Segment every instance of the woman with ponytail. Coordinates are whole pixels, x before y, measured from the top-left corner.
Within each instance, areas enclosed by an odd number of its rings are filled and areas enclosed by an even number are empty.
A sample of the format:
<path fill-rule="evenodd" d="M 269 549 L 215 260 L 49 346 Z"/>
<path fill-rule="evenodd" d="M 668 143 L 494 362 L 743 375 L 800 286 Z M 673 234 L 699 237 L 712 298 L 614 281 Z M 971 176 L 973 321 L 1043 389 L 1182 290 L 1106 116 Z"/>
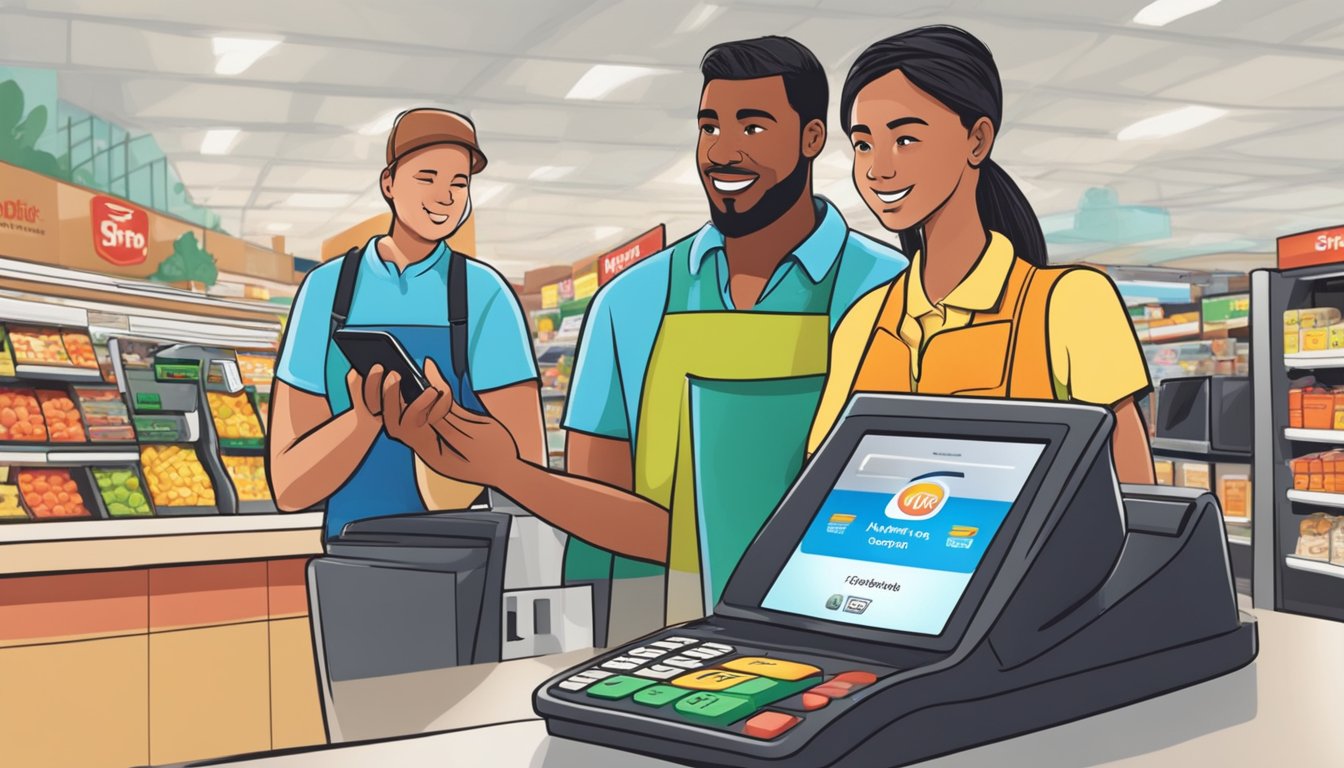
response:
<path fill-rule="evenodd" d="M 1075 401 L 1111 407 L 1117 418 L 1111 447 L 1120 481 L 1151 484 L 1154 477 L 1147 433 L 1136 403 L 1151 387 L 1137 337 L 1116 287 L 1103 273 L 1083 267 L 1050 268 L 1040 224 L 1022 191 L 991 157 L 1002 119 L 1002 86 L 991 52 L 964 29 L 932 25 L 895 35 L 869 46 L 854 63 L 841 91 L 840 120 L 854 150 L 853 177 L 857 190 L 884 228 L 896 234 L 911 263 L 906 272 L 853 305 L 835 331 L 827 384 L 810 439 L 813 451 L 833 426 L 850 394 L 861 391 Z"/>

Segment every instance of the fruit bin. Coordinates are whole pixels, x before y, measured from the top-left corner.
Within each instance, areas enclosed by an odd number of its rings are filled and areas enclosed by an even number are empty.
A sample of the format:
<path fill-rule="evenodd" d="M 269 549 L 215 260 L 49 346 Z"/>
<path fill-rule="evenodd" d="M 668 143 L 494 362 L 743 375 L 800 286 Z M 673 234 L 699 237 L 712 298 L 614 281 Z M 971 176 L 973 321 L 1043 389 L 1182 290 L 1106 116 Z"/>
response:
<path fill-rule="evenodd" d="M 105 386 L 88 386 L 80 385 L 72 388 L 90 441 L 96 443 L 135 443 L 136 436 L 130 414 L 120 393 L 115 387 Z"/>
<path fill-rule="evenodd" d="M 121 465 L 123 466 L 89 467 L 93 484 L 97 489 L 107 517 L 112 519 L 142 517 L 151 517 L 155 514 L 148 488 L 137 465 Z"/>
<path fill-rule="evenodd" d="M 19 326 L 8 326 L 8 333 L 15 364 L 43 365 L 72 366 L 72 361 L 65 347 L 60 329 Z"/>
<path fill-rule="evenodd" d="M 235 453 L 229 453 L 219 456 L 237 493 L 239 512 L 243 514 L 269 513 L 278 511 L 274 503 L 266 473 L 264 456 L 259 453 L 255 455 L 242 455 Z"/>
<path fill-rule="evenodd" d="M 158 516 L 214 515 L 219 513 L 214 486 L 194 444 L 142 445 L 140 464 L 152 504 Z"/>
<path fill-rule="evenodd" d="M 40 404 L 50 442 L 55 443 L 87 443 L 83 414 L 67 389 L 44 388 L 36 390 L 36 395 Z"/>
<path fill-rule="evenodd" d="M 264 446 L 264 435 L 261 425 L 261 419 L 248 393 L 244 391 L 234 394 L 206 392 L 209 409 L 222 448 L 259 448 Z"/>
<path fill-rule="evenodd" d="M 22 504 L 31 519 L 38 522 L 55 522 L 71 520 L 85 520 L 105 517 L 98 495 L 94 490 L 86 468 L 77 466 L 65 467 L 32 467 L 18 468 L 15 472 Z"/>
<path fill-rule="evenodd" d="M 11 443 L 25 444 L 46 443 L 48 438 L 45 421 L 42 416 L 42 409 L 34 389 L 26 387 L 0 387 L 0 444 Z"/>
<path fill-rule="evenodd" d="M 20 499 L 20 493 L 17 483 L 17 474 L 9 465 L 0 465 L 0 524 L 19 522 L 28 522 L 30 518 Z"/>

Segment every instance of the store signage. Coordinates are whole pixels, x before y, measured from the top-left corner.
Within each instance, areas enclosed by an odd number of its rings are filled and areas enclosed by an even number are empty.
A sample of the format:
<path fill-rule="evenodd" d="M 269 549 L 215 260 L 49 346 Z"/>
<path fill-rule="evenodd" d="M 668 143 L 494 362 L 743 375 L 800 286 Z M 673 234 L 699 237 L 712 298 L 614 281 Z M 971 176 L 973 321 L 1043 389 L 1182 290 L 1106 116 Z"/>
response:
<path fill-rule="evenodd" d="M 604 285 L 621 272 L 638 262 L 665 248 L 665 227 L 661 224 L 631 241 L 598 257 L 599 283 Z"/>
<path fill-rule="evenodd" d="M 575 299 L 575 291 L 574 280 L 567 278 L 557 283 L 558 298 L 561 303 Z"/>
<path fill-rule="evenodd" d="M 92 223 L 94 250 L 103 260 L 118 266 L 128 266 L 143 263 L 148 257 L 150 231 L 148 214 L 143 210 L 117 199 L 101 195 L 94 195 L 90 202 L 90 218 Z"/>
<path fill-rule="evenodd" d="M 38 235 L 45 235 L 46 232 L 42 224 L 42 212 L 40 207 L 23 198 L 12 198 L 7 200 L 0 201 L 0 227 L 18 233 Z"/>
<path fill-rule="evenodd" d="M 599 286 L 599 280 L 597 272 L 593 271 L 573 279 L 574 288 L 574 299 L 584 299 L 593 296 L 596 292 Z"/>
<path fill-rule="evenodd" d="M 1344 226 L 1335 226 L 1286 236 L 1278 238 L 1278 265 L 1280 269 L 1286 269 L 1344 262 Z"/>
<path fill-rule="evenodd" d="M 559 292 L 557 284 L 542 285 L 541 294 L 542 307 L 545 309 L 552 309 L 558 307 L 559 303 Z"/>

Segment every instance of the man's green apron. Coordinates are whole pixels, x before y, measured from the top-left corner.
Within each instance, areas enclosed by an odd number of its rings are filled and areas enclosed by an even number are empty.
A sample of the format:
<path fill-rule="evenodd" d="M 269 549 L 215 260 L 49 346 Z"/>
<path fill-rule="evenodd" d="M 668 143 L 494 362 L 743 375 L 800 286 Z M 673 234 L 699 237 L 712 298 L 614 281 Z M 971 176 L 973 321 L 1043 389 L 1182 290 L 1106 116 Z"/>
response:
<path fill-rule="evenodd" d="M 613 645 L 669 625 L 701 617 L 715 605 L 738 561 L 801 469 L 809 427 L 820 398 L 828 358 L 830 302 L 839 258 L 819 284 L 811 287 L 794 312 L 736 311 L 725 307 L 716 274 L 693 280 L 688 266 L 690 239 L 673 248 L 668 304 L 647 369 L 635 435 L 634 491 L 671 511 L 668 568 L 613 555 L 571 538 L 566 555 L 566 581 L 610 585 L 610 613 L 606 644 Z"/>

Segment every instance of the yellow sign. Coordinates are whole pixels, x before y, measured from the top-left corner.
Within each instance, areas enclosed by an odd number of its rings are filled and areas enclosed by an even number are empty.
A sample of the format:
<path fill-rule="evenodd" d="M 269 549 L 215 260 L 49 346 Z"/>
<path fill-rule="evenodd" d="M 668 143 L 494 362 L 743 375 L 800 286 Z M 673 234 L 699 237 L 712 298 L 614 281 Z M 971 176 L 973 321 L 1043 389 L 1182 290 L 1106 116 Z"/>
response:
<path fill-rule="evenodd" d="M 558 284 L 542 285 L 541 293 L 542 309 L 550 309 L 558 307 L 559 301 L 559 288 Z"/>
<path fill-rule="evenodd" d="M 574 299 L 580 299 L 587 298 L 595 294 L 599 286 L 598 274 L 594 271 L 573 279 L 574 293 Z"/>

